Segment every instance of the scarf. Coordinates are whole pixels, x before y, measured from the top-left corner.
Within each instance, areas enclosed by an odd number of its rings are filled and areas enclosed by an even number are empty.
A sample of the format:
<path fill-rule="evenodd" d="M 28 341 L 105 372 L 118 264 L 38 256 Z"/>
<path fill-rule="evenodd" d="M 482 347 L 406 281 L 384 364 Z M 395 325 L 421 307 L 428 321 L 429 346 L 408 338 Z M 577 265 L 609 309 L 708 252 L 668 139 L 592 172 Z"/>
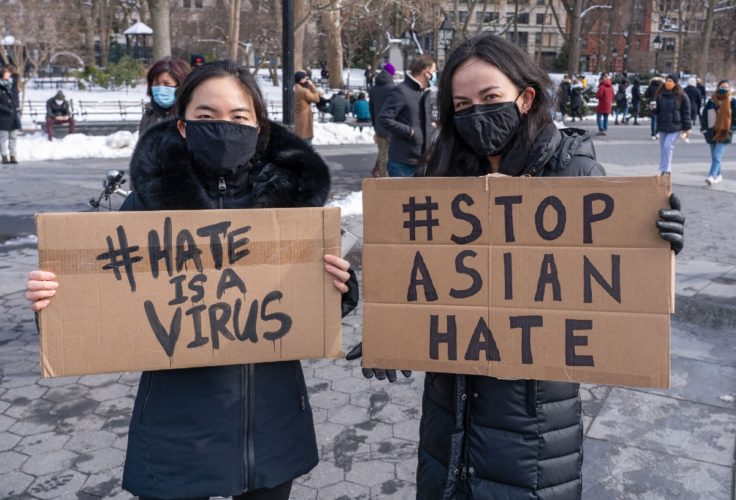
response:
<path fill-rule="evenodd" d="M 723 96 L 715 92 L 712 97 L 717 106 L 716 122 L 714 129 L 714 138 L 715 142 L 722 142 L 726 141 L 731 128 L 732 114 L 730 102 L 733 93 L 729 92 Z"/>

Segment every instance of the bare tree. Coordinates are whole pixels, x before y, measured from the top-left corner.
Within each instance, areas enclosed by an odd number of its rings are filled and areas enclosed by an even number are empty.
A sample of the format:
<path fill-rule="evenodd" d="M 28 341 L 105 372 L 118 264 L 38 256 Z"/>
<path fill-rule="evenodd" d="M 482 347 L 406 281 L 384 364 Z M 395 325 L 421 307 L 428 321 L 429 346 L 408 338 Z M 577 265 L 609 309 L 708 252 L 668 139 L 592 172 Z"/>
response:
<path fill-rule="evenodd" d="M 170 24 L 171 4 L 171 0 L 148 0 L 151 17 L 153 33 L 153 59 L 157 60 L 171 55 L 171 29 Z M 102 17 L 99 21 L 102 22 Z"/>

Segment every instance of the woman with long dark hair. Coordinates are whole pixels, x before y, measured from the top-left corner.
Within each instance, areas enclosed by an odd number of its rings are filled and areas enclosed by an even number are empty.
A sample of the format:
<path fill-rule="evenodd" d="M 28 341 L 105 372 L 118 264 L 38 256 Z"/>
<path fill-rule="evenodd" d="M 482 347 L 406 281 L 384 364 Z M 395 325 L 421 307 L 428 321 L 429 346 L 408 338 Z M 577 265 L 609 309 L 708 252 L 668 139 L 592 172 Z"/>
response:
<path fill-rule="evenodd" d="M 122 488 L 145 499 L 203 499 L 213 496 L 231 496 L 239 500 L 287 500 L 293 479 L 311 470 L 319 460 L 312 415 L 300 361 L 278 362 L 143 372 L 130 424 Z M 177 119 L 155 125 L 140 139 L 131 161 L 131 177 L 134 191 L 124 202 L 122 210 L 196 210 L 222 208 L 263 208 L 323 206 L 331 186 L 328 166 L 310 146 L 280 125 L 270 121 L 258 85 L 247 69 L 226 61 L 205 64 L 190 74 L 177 91 Z M 333 278 L 334 287 L 343 293 L 343 316 L 357 304 L 357 283 L 346 260 L 326 254 L 325 269 Z M 32 271 L 25 294 L 35 312 L 46 308 L 59 287 L 52 272 Z"/>
<path fill-rule="evenodd" d="M 727 145 L 732 142 L 734 130 L 736 129 L 736 102 L 728 80 L 720 80 L 716 89 L 712 94 L 711 98 L 705 105 L 701 119 L 701 131 L 710 147 L 711 153 L 711 166 L 705 182 L 710 185 L 722 183 L 721 166 L 721 160 Z"/>
<path fill-rule="evenodd" d="M 142 136 L 150 127 L 164 120 L 176 118 L 175 100 L 177 87 L 181 85 L 191 71 L 191 67 L 185 61 L 174 58 L 164 58 L 153 64 L 146 75 L 147 85 L 147 94 L 151 100 L 145 107 L 139 127 L 139 132 Z"/>
<path fill-rule="evenodd" d="M 417 477 L 417 499 L 524 499 L 537 498 L 567 500 L 580 498 L 582 489 L 581 473 L 583 432 L 578 383 L 528 380 L 503 380 L 490 377 L 427 373 L 424 390 Z M 586 132 L 576 129 L 557 129 L 552 120 L 551 80 L 522 50 L 499 36 L 489 34 L 467 39 L 452 51 L 443 70 L 439 86 L 439 134 L 428 153 L 426 173 L 430 176 L 483 176 L 491 173 L 540 177 L 605 175 L 603 167 L 597 162 L 591 138 Z M 683 219 L 679 211 L 679 202 L 673 196 L 672 207 L 660 211 L 659 231 L 677 253 L 682 247 Z"/>

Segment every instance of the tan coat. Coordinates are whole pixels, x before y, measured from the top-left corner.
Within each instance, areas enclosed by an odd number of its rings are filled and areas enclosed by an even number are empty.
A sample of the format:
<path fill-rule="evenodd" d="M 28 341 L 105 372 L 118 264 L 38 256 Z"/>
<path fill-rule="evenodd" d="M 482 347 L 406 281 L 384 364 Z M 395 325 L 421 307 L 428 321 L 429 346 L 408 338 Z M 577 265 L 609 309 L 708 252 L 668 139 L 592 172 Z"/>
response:
<path fill-rule="evenodd" d="M 295 124 L 295 132 L 301 139 L 311 139 L 313 136 L 313 113 L 311 104 L 320 102 L 320 94 L 315 90 L 308 89 L 297 84 L 294 88 L 294 102 Z"/>

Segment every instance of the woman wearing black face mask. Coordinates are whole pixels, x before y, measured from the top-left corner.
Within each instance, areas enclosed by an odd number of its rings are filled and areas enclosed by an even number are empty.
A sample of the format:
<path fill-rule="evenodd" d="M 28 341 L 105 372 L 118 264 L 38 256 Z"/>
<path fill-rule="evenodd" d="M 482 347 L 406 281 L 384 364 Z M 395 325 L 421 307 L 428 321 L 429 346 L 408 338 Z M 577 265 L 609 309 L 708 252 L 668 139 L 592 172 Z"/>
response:
<path fill-rule="evenodd" d="M 544 498 L 550 500 L 569 500 L 581 497 L 581 480 L 583 432 L 578 384 L 529 380 L 502 380 L 490 377 L 426 373 L 417 476 L 417 498 L 422 500 L 511 499 Z M 551 82 L 546 74 L 516 46 L 495 35 L 486 35 L 465 40 L 453 50 L 446 63 L 438 86 L 439 134 L 428 153 L 426 173 L 431 176 L 481 176 L 496 172 L 512 176 L 604 176 L 604 170 L 596 160 L 591 139 L 586 132 L 575 129 L 558 130 L 552 122 Z M 677 209 L 661 211 L 660 233 L 678 252 L 682 245 L 683 220 Z"/>
<path fill-rule="evenodd" d="M 142 375 L 131 421 L 122 487 L 141 498 L 164 499 L 196 499 L 229 495 L 240 500 L 288 500 L 292 480 L 317 465 L 318 454 L 312 416 L 300 361 L 291 361 L 149 372 Z M 306 143 L 269 119 L 258 86 L 247 70 L 228 62 L 206 63 L 188 76 L 177 91 L 178 119 L 154 125 L 140 140 L 131 161 L 131 177 L 134 190 L 121 208 L 125 210 L 194 210 L 220 208 L 261 208 L 323 206 L 331 184 L 327 165 Z M 353 309 L 357 301 L 357 282 L 345 260 L 327 255 L 325 268 L 334 278 L 335 287 L 343 294 L 343 314 Z M 27 295 L 35 312 L 47 306 L 57 286 L 52 274 L 34 270 L 29 281 Z"/>

